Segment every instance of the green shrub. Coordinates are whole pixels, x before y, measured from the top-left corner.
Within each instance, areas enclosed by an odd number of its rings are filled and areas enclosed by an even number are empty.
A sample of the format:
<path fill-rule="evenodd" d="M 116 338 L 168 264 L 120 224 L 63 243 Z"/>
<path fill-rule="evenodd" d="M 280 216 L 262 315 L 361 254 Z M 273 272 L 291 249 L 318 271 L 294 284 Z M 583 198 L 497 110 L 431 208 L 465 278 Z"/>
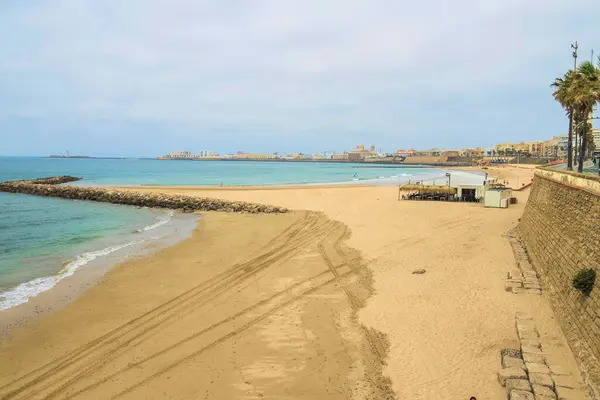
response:
<path fill-rule="evenodd" d="M 573 287 L 578 290 L 585 295 L 589 295 L 593 289 L 595 284 L 596 275 L 596 271 L 593 269 L 580 269 L 574 276 L 572 282 Z"/>

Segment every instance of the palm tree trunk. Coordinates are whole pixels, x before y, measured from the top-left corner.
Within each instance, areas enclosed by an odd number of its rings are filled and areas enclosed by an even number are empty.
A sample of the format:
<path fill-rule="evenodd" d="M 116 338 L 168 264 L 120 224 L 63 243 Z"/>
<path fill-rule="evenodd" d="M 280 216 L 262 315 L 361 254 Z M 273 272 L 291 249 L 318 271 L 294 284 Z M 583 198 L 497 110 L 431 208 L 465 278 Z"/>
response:
<path fill-rule="evenodd" d="M 573 170 L 573 147 L 572 143 L 573 135 L 573 113 L 571 110 L 569 113 L 569 128 L 568 133 L 567 154 L 567 169 L 571 171 Z"/>
<path fill-rule="evenodd" d="M 580 151 L 578 168 L 577 169 L 578 173 L 583 173 L 583 167 L 586 156 L 587 134 L 587 120 L 582 130 L 581 137 L 581 143 L 579 151 Z"/>
<path fill-rule="evenodd" d="M 579 157 L 579 132 L 576 128 L 574 133 L 575 137 L 575 141 L 574 139 L 575 144 L 574 153 L 574 164 L 577 165 Z M 575 121 L 575 124 L 577 124 L 577 121 Z"/>

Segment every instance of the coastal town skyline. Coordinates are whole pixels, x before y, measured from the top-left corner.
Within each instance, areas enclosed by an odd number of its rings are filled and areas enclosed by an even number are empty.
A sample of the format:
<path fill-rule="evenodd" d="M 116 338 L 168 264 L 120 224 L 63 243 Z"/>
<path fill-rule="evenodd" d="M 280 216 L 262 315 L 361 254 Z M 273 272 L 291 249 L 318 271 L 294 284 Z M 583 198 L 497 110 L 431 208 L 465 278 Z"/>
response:
<path fill-rule="evenodd" d="M 322 160 L 359 160 L 371 158 L 402 157 L 410 157 L 415 156 L 430 157 L 443 155 L 457 157 L 473 157 L 518 156 L 516 155 L 552 158 L 563 158 L 566 154 L 568 135 L 554 136 L 550 139 L 537 141 L 524 141 L 513 143 L 508 141 L 488 147 L 442 148 L 418 149 L 410 148 L 387 151 L 373 144 L 369 145 L 359 144 L 349 150 L 331 150 L 319 152 L 275 152 L 271 153 L 261 152 L 249 152 L 242 150 L 232 152 L 220 153 L 207 149 L 196 152 L 189 150 L 173 150 L 156 158 L 163 159 L 265 159 L 299 160 L 303 159 Z M 592 129 L 593 142 L 596 149 L 600 149 L 600 129 Z"/>
<path fill-rule="evenodd" d="M 537 157 L 562 158 L 566 156 L 568 138 L 568 134 L 560 134 L 548 139 L 510 142 L 508 141 L 487 146 L 457 147 L 447 146 L 418 149 L 414 147 L 395 148 L 389 146 L 385 148 L 371 144 L 370 153 L 365 155 L 372 157 L 381 157 L 400 156 L 404 157 L 441 155 L 443 153 L 464 157 L 507 156 L 520 154 Z M 341 157 L 353 152 L 365 150 L 365 144 L 359 144 L 349 150 L 311 150 L 283 151 L 279 150 L 271 152 L 237 150 L 215 151 L 207 148 L 198 151 L 186 150 L 172 150 L 165 154 L 157 156 L 153 155 L 143 156 L 121 155 L 85 154 L 75 151 L 67 150 L 61 153 L 50 155 L 54 158 L 67 158 L 71 157 L 86 158 L 146 158 L 169 159 L 282 159 L 290 160 L 295 159 L 311 159 L 315 160 L 330 159 L 347 160 L 349 157 Z M 592 142 L 596 151 L 600 150 L 600 131 L 593 122 L 600 117 L 594 117 L 595 107 L 588 120 L 592 128 L 591 132 Z M 26 156 L 45 156 L 39 155 L 27 154 Z M 191 146 L 181 146 L 189 149 Z M 338 146 L 329 146 L 330 149 Z"/>

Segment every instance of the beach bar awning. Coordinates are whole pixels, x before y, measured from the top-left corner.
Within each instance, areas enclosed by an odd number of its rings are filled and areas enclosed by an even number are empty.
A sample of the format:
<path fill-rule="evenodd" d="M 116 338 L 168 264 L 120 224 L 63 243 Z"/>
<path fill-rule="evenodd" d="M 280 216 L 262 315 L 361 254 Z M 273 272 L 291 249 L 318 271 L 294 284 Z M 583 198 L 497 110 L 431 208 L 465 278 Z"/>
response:
<path fill-rule="evenodd" d="M 452 195 L 457 195 L 457 189 L 448 186 L 434 185 L 425 185 L 411 184 L 407 184 L 398 188 L 402 191 L 418 191 L 422 193 L 446 193 Z"/>

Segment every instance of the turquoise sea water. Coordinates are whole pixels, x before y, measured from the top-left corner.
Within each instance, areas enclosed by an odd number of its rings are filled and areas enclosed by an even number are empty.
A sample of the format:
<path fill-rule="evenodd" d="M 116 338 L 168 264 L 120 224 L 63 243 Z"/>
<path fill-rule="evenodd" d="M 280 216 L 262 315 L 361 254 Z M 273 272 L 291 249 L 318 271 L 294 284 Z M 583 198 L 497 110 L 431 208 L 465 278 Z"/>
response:
<path fill-rule="evenodd" d="M 131 237 L 135 229 L 142 229 L 163 215 L 155 210 L 139 209 L 103 204 L 97 204 L 23 195 L 0 193 L 0 310 L 25 301 L 28 296 L 53 286 L 56 280 L 66 277 L 93 258 L 101 256 L 94 251 L 108 254 L 140 239 Z M 14 288 L 31 281 L 30 286 L 23 286 L 15 291 Z M 78 256 L 84 257 L 78 260 Z"/>
<path fill-rule="evenodd" d="M 105 204 L 0 193 L 0 310 L 15 306 L 50 288 L 82 267 L 90 268 L 95 260 L 119 254 L 126 256 L 140 251 L 155 241 L 182 235 L 183 231 L 189 233 L 194 225 L 191 216 L 175 215 L 171 212 Z M 110 186 L 123 185 L 222 185 L 255 185 L 337 183 L 366 183 L 393 184 L 418 178 L 443 179 L 444 172 L 434 168 L 375 166 L 359 164 L 268 162 L 130 160 L 22 158 L 0 157 L 0 181 L 26 179 L 60 175 L 72 175 L 84 178 L 78 185 Z"/>
<path fill-rule="evenodd" d="M 377 179 L 388 177 L 406 177 L 426 173 L 442 175 L 438 169 L 408 167 L 402 166 L 307 162 L 194 161 L 157 160 L 139 159 L 112 160 L 100 159 L 60 159 L 38 158 L 18 158 L 0 157 L 0 181 L 35 178 L 43 176 L 72 175 L 83 177 L 82 185 L 212 185 L 217 186 L 222 183 L 226 186 L 249 185 L 274 185 L 349 182 L 360 180 Z"/>

